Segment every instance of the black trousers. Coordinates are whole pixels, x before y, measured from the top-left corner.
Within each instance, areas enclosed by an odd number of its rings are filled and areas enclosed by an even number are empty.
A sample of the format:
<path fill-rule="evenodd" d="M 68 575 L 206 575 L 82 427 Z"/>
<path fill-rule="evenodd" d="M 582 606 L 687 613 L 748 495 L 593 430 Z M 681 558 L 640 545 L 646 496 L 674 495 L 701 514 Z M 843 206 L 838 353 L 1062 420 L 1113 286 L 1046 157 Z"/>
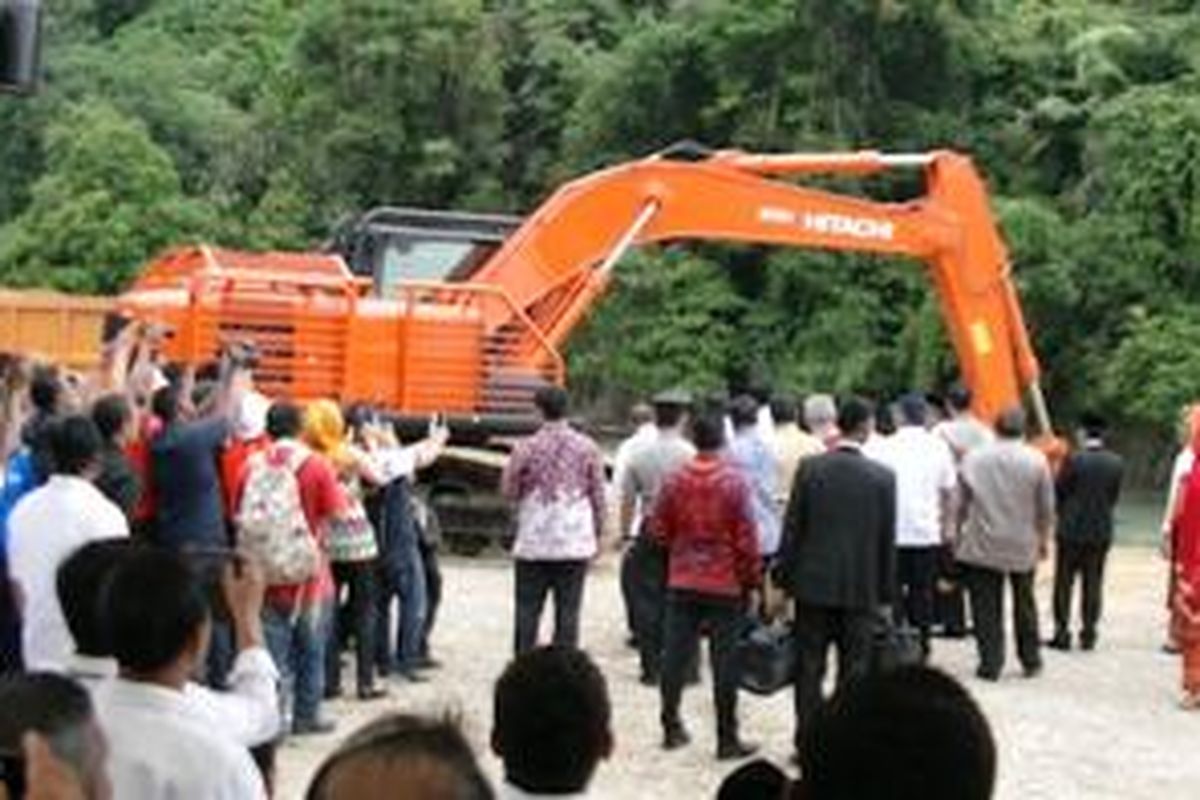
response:
<path fill-rule="evenodd" d="M 895 609 L 896 623 L 906 622 L 919 632 L 923 649 L 928 653 L 930 631 L 934 615 L 934 596 L 939 554 L 939 547 L 897 547 L 897 572 L 898 602 Z"/>
<path fill-rule="evenodd" d="M 667 557 L 664 549 L 645 536 L 636 538 L 625 553 L 621 564 L 622 590 L 632 626 L 632 632 L 637 641 L 643 677 L 657 679 L 661 672 L 666 610 Z"/>
<path fill-rule="evenodd" d="M 443 582 L 437 546 L 422 539 L 418 542 L 425 576 L 426 592 L 426 612 L 420 650 L 420 656 L 427 658 L 431 655 L 429 641 L 436 622 L 436 617 L 442 600 Z"/>
<path fill-rule="evenodd" d="M 739 599 L 688 592 L 669 591 L 666 600 L 665 630 L 661 687 L 661 720 L 664 727 L 681 726 L 680 707 L 684 686 L 687 681 L 702 632 L 707 632 L 710 639 L 709 648 L 713 679 L 714 703 L 717 715 L 717 737 L 719 743 L 733 743 L 738 739 L 736 645 L 744 623 L 743 605 Z"/>
<path fill-rule="evenodd" d="M 1094 642 L 1103 604 L 1103 577 L 1110 544 L 1106 541 L 1075 541 L 1059 539 L 1057 545 L 1053 602 L 1056 635 L 1064 638 L 1069 635 L 1071 601 L 1075 579 L 1080 579 L 1082 586 L 1081 611 L 1083 640 Z"/>
<path fill-rule="evenodd" d="M 1007 577 L 1012 589 L 1015 634 L 1018 658 L 1025 670 L 1040 669 L 1041 660 L 1036 601 L 1034 595 L 1034 572 L 1009 573 L 972 565 L 964 565 L 978 650 L 980 674 L 997 677 L 1003 669 L 1005 658 L 1005 636 L 1003 619 L 1004 585 Z"/>
<path fill-rule="evenodd" d="M 326 647 L 326 693 L 339 693 L 341 684 L 340 655 L 344 643 L 353 638 L 355 644 L 356 688 L 361 692 L 372 687 L 374 675 L 376 616 L 375 560 L 358 562 L 332 563 L 332 569 L 335 586 L 335 597 L 339 601 L 332 616 L 329 641 Z M 349 589 L 344 606 L 340 601 L 344 589 Z"/>
<path fill-rule="evenodd" d="M 574 648 L 578 646 L 580 615 L 588 563 L 586 560 L 552 561 L 518 559 L 515 563 L 515 601 L 516 613 L 514 643 L 516 653 L 520 654 L 536 647 L 540 620 L 547 596 L 553 594 L 555 619 L 553 644 Z"/>
<path fill-rule="evenodd" d="M 822 690 L 827 666 L 828 653 L 831 646 L 835 648 L 837 655 L 837 671 L 836 684 L 839 689 L 852 680 L 865 676 L 869 670 L 875 622 L 875 612 L 864 609 L 848 609 L 817 606 L 797 602 L 795 630 L 797 649 L 796 676 L 794 694 L 796 723 L 794 744 L 799 753 L 805 729 L 823 702 Z"/>

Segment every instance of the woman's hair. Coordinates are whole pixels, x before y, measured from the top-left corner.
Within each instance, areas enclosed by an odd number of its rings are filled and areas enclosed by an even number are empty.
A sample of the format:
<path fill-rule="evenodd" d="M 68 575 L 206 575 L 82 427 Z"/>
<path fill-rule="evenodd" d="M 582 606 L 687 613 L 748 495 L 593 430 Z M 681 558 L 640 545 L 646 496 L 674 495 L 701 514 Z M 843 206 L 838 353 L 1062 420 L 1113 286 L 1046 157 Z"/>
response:
<path fill-rule="evenodd" d="M 347 447 L 347 439 L 345 422 L 340 408 L 336 402 L 326 399 L 312 401 L 305 409 L 303 435 L 305 442 L 316 451 L 327 457 L 338 467 L 344 466 L 351 459 Z"/>

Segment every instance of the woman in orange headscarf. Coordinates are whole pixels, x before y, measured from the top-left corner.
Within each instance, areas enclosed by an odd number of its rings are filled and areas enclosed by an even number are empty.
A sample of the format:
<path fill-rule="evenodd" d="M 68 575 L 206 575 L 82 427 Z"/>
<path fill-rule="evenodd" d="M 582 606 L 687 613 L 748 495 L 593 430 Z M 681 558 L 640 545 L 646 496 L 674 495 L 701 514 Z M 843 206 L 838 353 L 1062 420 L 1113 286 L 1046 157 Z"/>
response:
<path fill-rule="evenodd" d="M 1200 468 L 1193 467 L 1180 485 L 1173 527 L 1172 565 L 1174 584 L 1171 595 L 1172 634 L 1182 656 L 1183 707 L 1190 710 L 1200 709 Z M 1200 406 L 1191 411 L 1190 428 L 1192 450 L 1200 464 Z"/>
<path fill-rule="evenodd" d="M 331 523 L 328 533 L 328 548 L 335 584 L 335 606 L 326 649 L 326 697 L 335 697 L 341 694 L 340 656 L 343 642 L 352 635 L 356 645 L 357 696 L 365 701 L 384 696 L 387 692 L 374 685 L 375 618 L 375 572 L 378 549 L 375 535 L 362 504 L 362 480 L 375 483 L 379 479 L 366 454 L 349 442 L 341 408 L 332 400 L 317 400 L 308 405 L 305 412 L 304 440 L 313 450 L 329 459 L 347 496 L 348 512 Z M 338 601 L 348 586 L 346 613 L 338 613 Z"/>

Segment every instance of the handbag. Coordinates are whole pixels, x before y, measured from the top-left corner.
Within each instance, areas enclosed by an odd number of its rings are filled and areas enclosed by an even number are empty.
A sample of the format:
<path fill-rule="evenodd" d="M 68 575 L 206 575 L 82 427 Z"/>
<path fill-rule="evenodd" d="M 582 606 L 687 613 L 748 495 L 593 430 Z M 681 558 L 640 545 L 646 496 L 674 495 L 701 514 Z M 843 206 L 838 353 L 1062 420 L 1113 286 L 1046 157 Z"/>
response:
<path fill-rule="evenodd" d="M 359 562 L 373 560 L 378 556 L 378 545 L 373 528 L 361 500 L 351 495 L 346 513 L 331 520 L 328 526 L 328 552 L 330 560 L 335 563 Z"/>
<path fill-rule="evenodd" d="M 770 623 L 756 617 L 749 620 L 734 650 L 740 687 L 757 695 L 772 695 L 791 685 L 794 681 L 797 659 L 797 650 L 794 630 L 790 623 L 779 620 Z"/>

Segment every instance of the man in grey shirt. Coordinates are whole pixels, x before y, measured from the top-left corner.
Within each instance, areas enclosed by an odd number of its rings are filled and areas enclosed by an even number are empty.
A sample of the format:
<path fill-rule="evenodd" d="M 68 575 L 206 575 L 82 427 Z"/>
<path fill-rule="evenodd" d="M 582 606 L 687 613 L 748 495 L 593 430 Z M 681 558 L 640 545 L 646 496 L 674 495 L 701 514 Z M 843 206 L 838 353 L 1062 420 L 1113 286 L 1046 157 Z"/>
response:
<path fill-rule="evenodd" d="M 645 530 L 661 487 L 666 478 L 693 459 L 696 453 L 694 446 L 684 438 L 683 431 L 690 399 L 684 392 L 669 391 L 658 394 L 653 401 L 657 433 L 655 438 L 634 450 L 627 463 L 619 486 L 621 531 L 629 530 L 639 505 L 643 512 L 641 525 L 623 559 L 621 571 L 621 585 L 641 659 L 641 681 L 647 685 L 657 685 L 661 666 L 666 586 L 666 557 L 660 546 L 653 542 Z"/>
<path fill-rule="evenodd" d="M 1050 537 L 1055 525 L 1054 484 L 1046 457 L 1023 441 L 1026 425 L 1024 412 L 1017 407 L 1004 412 L 996 422 L 997 442 L 976 449 L 966 456 L 962 468 L 965 520 L 957 546 L 957 557 L 965 568 L 979 656 L 978 677 L 991 681 L 998 679 L 1004 664 L 1003 592 L 1006 575 L 1013 589 L 1014 622 L 1018 656 L 1027 677 L 1036 676 L 1042 668 L 1036 604 L 1034 596 L 1034 574 L 1037 563 L 1047 557 Z"/>

